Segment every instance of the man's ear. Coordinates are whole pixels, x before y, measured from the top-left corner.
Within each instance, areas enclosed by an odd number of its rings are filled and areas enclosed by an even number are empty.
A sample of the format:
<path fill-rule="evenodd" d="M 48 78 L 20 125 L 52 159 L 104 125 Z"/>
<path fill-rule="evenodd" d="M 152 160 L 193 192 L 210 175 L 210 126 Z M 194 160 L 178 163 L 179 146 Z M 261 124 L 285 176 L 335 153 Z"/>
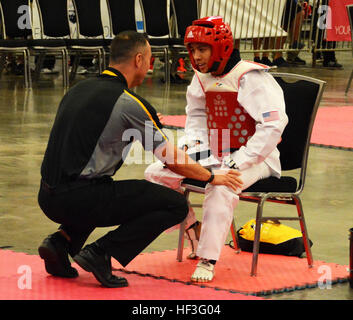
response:
<path fill-rule="evenodd" d="M 141 65 L 142 63 L 142 55 L 141 53 L 137 53 L 135 57 L 135 65 L 138 69 Z"/>

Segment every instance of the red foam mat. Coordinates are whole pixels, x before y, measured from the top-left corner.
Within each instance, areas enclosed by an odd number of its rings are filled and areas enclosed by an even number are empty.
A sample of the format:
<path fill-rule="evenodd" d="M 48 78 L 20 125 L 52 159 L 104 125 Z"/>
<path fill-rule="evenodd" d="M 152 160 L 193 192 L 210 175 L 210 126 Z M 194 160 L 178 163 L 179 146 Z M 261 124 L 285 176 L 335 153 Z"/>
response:
<path fill-rule="evenodd" d="M 353 106 L 345 106 L 343 107 L 324 107 L 319 108 L 317 116 L 314 125 L 311 139 L 311 143 L 321 145 L 339 147 L 353 149 Z"/>
<path fill-rule="evenodd" d="M 183 128 L 185 127 L 186 117 L 186 115 L 167 115 L 163 116 L 162 124 L 168 127 Z"/>
<path fill-rule="evenodd" d="M 209 288 L 201 288 L 197 286 L 192 286 L 177 282 L 173 283 L 167 280 L 159 279 L 116 271 L 113 274 L 126 277 L 129 283 L 129 287 L 121 288 L 105 288 L 100 285 L 91 273 L 87 273 L 75 264 L 72 265 L 78 269 L 80 276 L 74 279 L 66 279 L 54 277 L 47 274 L 44 268 L 44 263 L 39 256 L 13 252 L 6 250 L 0 250 L 0 300 L 252 300 L 260 298 L 224 291 L 219 291 Z"/>
<path fill-rule="evenodd" d="M 325 146 L 338 147 L 352 149 L 353 147 L 353 106 L 345 106 L 341 107 L 320 107 L 317 114 L 314 125 L 311 139 L 311 143 L 313 144 Z M 186 115 L 174 115 L 172 116 L 164 116 L 163 122 L 167 127 L 176 128 L 185 128 Z"/>
<path fill-rule="evenodd" d="M 313 268 L 308 268 L 306 259 L 276 255 L 263 254 L 259 254 L 258 273 L 256 277 L 251 277 L 250 272 L 252 257 L 252 253 L 242 252 L 236 255 L 235 250 L 226 245 L 222 251 L 220 260 L 216 266 L 216 275 L 214 279 L 211 283 L 204 283 L 202 286 L 210 287 L 248 294 L 264 295 L 314 287 L 318 286 L 319 283 L 324 283 L 324 279 L 328 276 L 332 284 L 339 282 L 346 282 L 348 277 L 347 266 L 319 261 L 315 261 Z M 170 251 L 146 253 L 140 255 L 125 268 L 126 270 L 141 274 L 149 274 L 158 277 L 163 277 L 171 280 L 176 279 L 186 283 L 190 282 L 190 277 L 195 268 L 197 261 L 184 259 L 181 263 L 176 261 L 176 250 L 170 250 Z M 184 251 L 184 258 L 190 252 L 187 247 Z M 122 268 L 116 261 L 115 267 Z"/>

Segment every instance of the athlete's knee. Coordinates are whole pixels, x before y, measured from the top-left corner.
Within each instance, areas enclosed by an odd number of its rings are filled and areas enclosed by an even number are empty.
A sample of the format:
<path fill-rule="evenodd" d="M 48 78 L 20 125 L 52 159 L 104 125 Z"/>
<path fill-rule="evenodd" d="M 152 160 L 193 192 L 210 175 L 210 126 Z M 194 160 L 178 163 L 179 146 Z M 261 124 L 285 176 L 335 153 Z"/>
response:
<path fill-rule="evenodd" d="M 229 206 L 230 205 L 234 207 L 235 207 L 237 203 L 239 200 L 239 196 L 231 189 L 225 186 L 219 185 L 215 185 L 217 186 L 208 186 L 206 190 L 206 194 L 205 198 L 204 203 L 213 203 L 217 206 L 218 205 L 222 206 L 223 205 Z"/>

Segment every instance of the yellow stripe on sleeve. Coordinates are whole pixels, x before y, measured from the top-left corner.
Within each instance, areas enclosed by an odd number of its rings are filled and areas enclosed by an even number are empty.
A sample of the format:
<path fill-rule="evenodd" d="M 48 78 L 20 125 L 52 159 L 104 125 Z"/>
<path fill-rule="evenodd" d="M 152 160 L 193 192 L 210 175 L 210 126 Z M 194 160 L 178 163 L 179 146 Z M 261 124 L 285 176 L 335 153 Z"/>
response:
<path fill-rule="evenodd" d="M 104 70 L 102 73 L 102 74 L 106 74 L 112 76 L 116 76 L 114 77 L 118 76 L 113 72 L 108 70 Z"/>
<path fill-rule="evenodd" d="M 164 139 L 168 141 L 167 137 L 164 134 L 157 125 L 153 118 L 147 109 L 141 101 L 137 98 L 128 92 L 129 91 L 124 90 L 125 93 L 127 94 L 137 102 L 142 108 L 151 120 L 156 128 L 157 128 L 159 132 L 160 132 Z"/>

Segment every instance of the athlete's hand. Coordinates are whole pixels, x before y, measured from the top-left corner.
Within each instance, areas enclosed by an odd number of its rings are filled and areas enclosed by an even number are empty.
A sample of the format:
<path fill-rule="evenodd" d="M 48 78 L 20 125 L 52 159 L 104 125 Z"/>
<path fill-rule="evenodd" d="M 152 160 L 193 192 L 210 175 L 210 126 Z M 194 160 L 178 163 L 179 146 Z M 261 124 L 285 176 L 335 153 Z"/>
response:
<path fill-rule="evenodd" d="M 237 170 L 232 170 L 234 169 L 228 170 L 224 170 L 221 169 L 217 170 L 213 170 L 214 176 L 214 180 L 210 183 L 213 185 L 224 185 L 234 190 L 235 191 L 243 186 L 243 181 L 238 177 L 242 174 Z"/>

